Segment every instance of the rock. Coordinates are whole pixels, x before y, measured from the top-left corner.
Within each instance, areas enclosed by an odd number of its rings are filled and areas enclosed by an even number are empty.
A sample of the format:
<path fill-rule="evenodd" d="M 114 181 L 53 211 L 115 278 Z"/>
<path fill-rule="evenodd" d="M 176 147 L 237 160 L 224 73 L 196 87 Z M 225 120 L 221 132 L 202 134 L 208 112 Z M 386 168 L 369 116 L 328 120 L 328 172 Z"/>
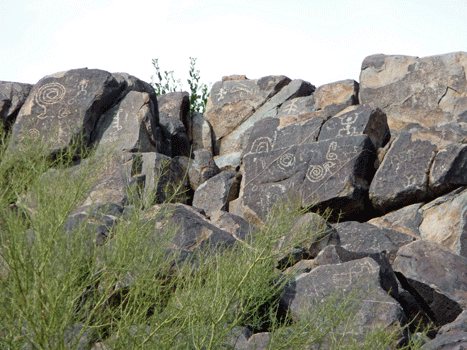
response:
<path fill-rule="evenodd" d="M 384 252 L 390 261 L 394 261 L 397 252 L 399 248 L 414 241 L 414 237 L 413 236 L 390 229 L 384 228 L 379 228 L 369 223 L 361 223 L 353 221 L 349 221 L 334 225 L 334 229 L 336 230 L 340 240 L 340 245 L 347 250 L 355 252 L 379 253 Z"/>
<path fill-rule="evenodd" d="M 311 96 L 298 97 L 288 100 L 281 105 L 276 116 L 278 118 L 293 116 L 297 117 L 301 115 L 306 115 L 310 113 L 315 111 L 315 102 L 314 95 L 309 95 Z"/>
<path fill-rule="evenodd" d="M 467 333 L 463 332 L 464 333 L 448 334 L 443 334 L 436 336 L 436 338 L 429 342 L 425 344 L 421 347 L 421 350 L 462 350 L 467 348 Z"/>
<path fill-rule="evenodd" d="M 438 198 L 420 208 L 423 219 L 419 226 L 420 238 L 438 243 L 448 249 L 453 253 L 467 258 L 467 223 L 466 219 L 467 205 L 467 190 L 463 187 L 443 196 Z"/>
<path fill-rule="evenodd" d="M 189 176 L 190 184 L 193 190 L 195 190 L 203 183 L 209 179 L 220 173 L 220 169 L 216 164 L 212 157 L 212 153 L 205 149 L 201 149 L 194 152 L 194 161 L 191 165 L 189 172 Z"/>
<path fill-rule="evenodd" d="M 358 97 L 359 85 L 356 81 L 349 79 L 320 86 L 314 93 L 316 111 L 324 110 L 329 116 L 333 116 L 350 106 L 358 104 Z"/>
<path fill-rule="evenodd" d="M 234 152 L 221 156 L 216 156 L 215 155 L 214 160 L 217 166 L 221 171 L 238 170 L 240 166 L 242 158 L 242 153 L 240 152 Z"/>
<path fill-rule="evenodd" d="M 340 325 L 336 330 L 337 333 L 342 333 L 346 336 L 353 335 L 361 339 L 368 330 L 377 327 L 389 328 L 396 324 L 404 326 L 406 321 L 403 311 L 399 304 L 387 294 L 381 285 L 381 267 L 372 258 L 368 257 L 335 265 L 326 265 L 317 267 L 310 272 L 299 276 L 287 284 L 280 302 L 288 306 L 292 317 L 297 320 L 306 319 L 319 311 L 319 305 L 324 302 L 323 299 L 332 298 L 336 308 L 342 307 L 340 303 L 350 302 L 355 308 L 353 314 L 347 317 L 352 317 L 351 330 L 343 326 L 347 323 L 345 319 L 341 321 L 344 325 Z M 391 285 L 396 284 L 394 275 L 388 275 L 391 280 Z"/>
<path fill-rule="evenodd" d="M 453 121 L 464 122 L 467 109 L 467 82 L 465 74 L 465 68 L 467 60 L 467 54 L 462 52 L 421 58 L 405 56 L 390 56 L 379 54 L 366 57 L 363 61 L 360 76 L 360 104 L 368 104 L 380 108 L 385 112 L 388 118 L 388 124 L 391 129 L 400 129 L 411 123 L 418 123 L 426 127 L 435 126 Z"/>
<path fill-rule="evenodd" d="M 372 141 L 375 148 L 376 149 L 383 147 L 389 141 L 390 133 L 385 114 L 381 110 L 362 105 L 352 106 L 345 109 L 330 119 L 322 126 L 318 140 L 321 141 L 338 137 L 351 136 L 365 134 L 369 136 Z"/>
<path fill-rule="evenodd" d="M 191 120 L 191 129 L 187 129 L 188 138 L 192 145 L 192 150 L 194 151 L 202 149 L 206 149 L 213 155 L 212 129 L 211 125 L 206 121 L 200 113 L 195 112 Z"/>
<path fill-rule="evenodd" d="M 417 291 L 428 305 L 435 316 L 437 322 L 440 326 L 453 322 L 467 305 L 467 259 L 454 254 L 450 252 L 438 244 L 425 240 L 420 240 L 409 244 L 399 249 L 397 256 L 393 264 L 393 269 L 407 279 L 408 284 Z M 402 285 L 406 290 L 408 289 Z"/>
<path fill-rule="evenodd" d="M 228 210 L 228 205 L 231 200 L 238 198 L 239 186 L 239 182 L 235 171 L 225 171 L 227 172 L 222 172 L 209 179 L 198 187 L 194 193 L 193 202 L 193 206 L 203 209 L 206 213 L 208 219 L 215 210 Z"/>
<path fill-rule="evenodd" d="M 394 276 L 392 268 L 389 261 L 384 253 L 356 252 L 347 250 L 340 246 L 336 245 L 331 245 L 324 248 L 313 261 L 313 268 L 324 265 L 339 264 L 368 257 L 372 259 L 380 266 L 381 280 L 381 287 L 394 298 L 398 298 L 399 295 L 397 282 Z"/>
<path fill-rule="evenodd" d="M 467 333 L 467 312 L 465 309 L 454 321 L 450 323 L 445 325 L 439 329 L 438 334 L 445 334 L 452 333 L 450 334 L 459 333 Z"/>
<path fill-rule="evenodd" d="M 467 167 L 467 145 L 461 144 L 454 144 L 438 151 L 433 162 L 429 178 L 429 185 L 432 193 L 440 194 L 445 193 L 459 186 L 467 185 L 467 175 L 465 171 Z"/>
<path fill-rule="evenodd" d="M 189 95 L 185 92 L 172 92 L 158 97 L 159 115 L 160 124 L 164 135 L 168 143 L 167 148 L 167 155 L 172 157 L 181 156 L 191 157 L 191 146 L 186 131 L 186 127 L 191 127 L 188 122 L 189 108 Z"/>
<path fill-rule="evenodd" d="M 211 213 L 211 223 L 215 226 L 222 230 L 226 231 L 232 234 L 237 240 L 246 241 L 248 243 L 257 231 L 255 227 L 251 225 L 246 221 L 242 218 L 232 213 L 221 210 L 218 210 Z"/>
<path fill-rule="evenodd" d="M 163 208 L 157 207 L 147 213 L 149 217 L 155 218 L 155 225 L 156 227 L 153 245 L 157 243 L 161 235 L 167 235 L 169 231 L 172 236 L 172 247 L 177 249 L 192 250 L 199 248 L 202 243 L 204 248 L 212 248 L 222 246 L 231 247 L 237 240 L 229 233 L 220 229 L 213 225 L 202 215 L 191 207 L 180 204 L 175 205 L 170 205 Z"/>
<path fill-rule="evenodd" d="M 25 102 L 27 97 L 32 89 L 33 85 L 13 82 L 0 81 L 0 121 L 3 127 L 7 129 L 14 123 L 18 114 L 20 109 Z"/>
<path fill-rule="evenodd" d="M 229 333 L 228 337 L 227 335 L 228 341 L 224 344 L 233 349 L 243 349 L 245 348 L 249 338 L 252 336 L 252 331 L 245 327 L 236 327 Z"/>
<path fill-rule="evenodd" d="M 135 152 L 156 152 L 157 148 L 157 134 L 158 122 L 154 107 L 149 94 L 134 91 L 130 91 L 119 103 L 107 111 L 99 120 L 91 136 L 91 141 L 97 145 L 97 152 L 102 152 L 109 149 L 116 151 Z"/>
<path fill-rule="evenodd" d="M 84 144 L 89 143 L 92 132 L 98 120 L 104 111 L 111 107 L 120 96 L 126 85 L 122 82 L 118 82 L 116 78 L 109 73 L 101 70 L 89 69 L 76 69 L 43 77 L 32 89 L 20 111 L 13 126 L 11 138 L 14 146 L 24 139 L 26 133 L 31 136 L 39 139 L 43 142 L 50 142 L 50 148 L 52 152 L 57 152 L 67 147 L 82 136 Z"/>
<path fill-rule="evenodd" d="M 407 235 L 414 237 L 415 239 L 419 239 L 420 237 L 419 227 L 423 219 L 423 217 L 419 209 L 421 209 L 422 203 L 416 203 L 391 212 L 383 216 L 372 219 L 367 222 L 380 228 L 384 228 L 398 231 Z"/>
<path fill-rule="evenodd" d="M 271 338 L 271 337 L 270 333 L 264 332 L 262 333 L 258 333 L 251 336 L 248 341 L 246 345 L 246 346 L 235 347 L 234 350 L 265 350 L 270 349 L 269 345 Z"/>
<path fill-rule="evenodd" d="M 145 176 L 144 193 L 144 198 L 148 201 L 148 205 L 158 204 L 166 202 L 179 202 L 186 203 L 188 194 L 188 170 L 179 157 L 173 158 L 157 153 L 143 153 L 139 155 L 141 164 L 139 174 Z"/>
<path fill-rule="evenodd" d="M 212 125 L 216 141 L 223 138 L 247 119 L 274 94 L 290 82 L 290 79 L 284 76 L 271 76 L 256 80 L 230 80 L 218 82 L 213 85 L 207 104 L 204 118 Z"/>
<path fill-rule="evenodd" d="M 414 140 L 409 132 L 402 132 L 392 144 L 381 165 L 378 169 L 371 183 L 369 194 L 371 200 L 374 206 L 383 213 L 398 208 L 422 201 L 429 196 L 428 185 L 428 175 L 436 150 L 436 146 L 428 141 Z"/>
<path fill-rule="evenodd" d="M 276 116 L 278 107 L 288 100 L 293 98 L 311 95 L 315 89 L 315 87 L 309 83 L 302 80 L 294 80 L 286 86 L 262 105 L 257 110 L 230 133 L 221 140 L 217 142 L 215 146 L 216 150 L 216 154 L 222 155 L 233 152 L 244 151 L 247 144 L 251 129 L 256 122 L 264 118 Z"/>
<path fill-rule="evenodd" d="M 300 195 L 303 206 L 316 205 L 327 207 L 343 212 L 345 216 L 361 213 L 365 207 L 365 200 L 370 180 L 374 172 L 373 165 L 375 154 L 375 150 L 370 139 L 365 135 L 344 137 L 318 142 L 303 143 L 297 144 L 300 139 L 299 135 L 283 135 L 279 132 L 275 133 L 275 138 L 269 137 L 270 133 L 279 126 L 279 119 L 264 120 L 255 125 L 255 129 L 263 131 L 252 132 L 248 147 L 248 152 L 243 159 L 244 164 L 243 195 L 243 210 L 244 218 L 251 223 L 258 223 L 271 208 L 279 198 L 292 194 Z"/>

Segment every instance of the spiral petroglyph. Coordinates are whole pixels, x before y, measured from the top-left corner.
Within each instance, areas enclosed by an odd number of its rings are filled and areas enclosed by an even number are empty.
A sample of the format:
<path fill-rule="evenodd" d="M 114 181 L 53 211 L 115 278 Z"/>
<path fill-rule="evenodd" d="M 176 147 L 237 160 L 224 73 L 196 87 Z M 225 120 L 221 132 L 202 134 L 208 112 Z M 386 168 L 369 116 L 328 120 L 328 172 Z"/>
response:
<path fill-rule="evenodd" d="M 286 168 L 290 168 L 288 167 L 294 166 L 295 162 L 295 157 L 294 155 L 290 153 L 286 153 L 279 158 L 278 162 L 278 166 L 283 169 Z"/>
<path fill-rule="evenodd" d="M 43 105 L 49 105 L 54 104 L 62 100 L 66 92 L 66 90 L 64 86 L 58 83 L 54 82 L 55 83 L 44 84 L 39 90 L 36 95 L 36 100 L 38 104 Z"/>
<path fill-rule="evenodd" d="M 317 182 L 321 180 L 325 177 L 326 173 L 326 169 L 323 166 L 319 165 L 310 165 L 306 174 L 307 179 L 312 182 Z"/>

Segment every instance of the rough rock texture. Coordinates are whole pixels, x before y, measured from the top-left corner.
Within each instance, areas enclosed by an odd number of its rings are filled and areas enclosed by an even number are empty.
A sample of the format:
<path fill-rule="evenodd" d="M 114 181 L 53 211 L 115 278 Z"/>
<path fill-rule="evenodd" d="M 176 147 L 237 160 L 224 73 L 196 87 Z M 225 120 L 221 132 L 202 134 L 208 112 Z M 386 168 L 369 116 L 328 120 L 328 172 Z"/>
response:
<path fill-rule="evenodd" d="M 439 125 L 454 121 L 465 123 L 467 119 L 467 82 L 465 73 L 467 65 L 467 52 L 457 52 L 443 55 L 420 58 L 407 56 L 389 56 L 380 54 L 367 57 L 363 62 L 360 77 L 360 103 L 370 105 L 381 108 L 387 115 L 390 129 L 400 129 L 411 123 L 418 123 L 427 127 Z"/>
<path fill-rule="evenodd" d="M 34 85 L 28 84 L 23 84 L 19 83 L 11 82 L 0 81 L 0 121 L 4 127 L 8 128 L 15 121 L 21 107 L 23 105 L 33 86 Z"/>
<path fill-rule="evenodd" d="M 321 110 L 325 111 L 328 115 L 332 116 L 343 110 L 347 107 L 358 104 L 358 97 L 359 85 L 356 81 L 348 79 L 320 86 L 314 94 L 315 100 L 315 108 L 317 111 Z"/>

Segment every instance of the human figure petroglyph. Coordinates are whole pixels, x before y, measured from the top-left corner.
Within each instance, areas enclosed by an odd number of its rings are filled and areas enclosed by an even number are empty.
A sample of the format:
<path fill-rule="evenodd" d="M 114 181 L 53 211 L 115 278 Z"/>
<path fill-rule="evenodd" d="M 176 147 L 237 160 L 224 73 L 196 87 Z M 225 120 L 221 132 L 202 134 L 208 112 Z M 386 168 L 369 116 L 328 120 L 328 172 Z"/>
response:
<path fill-rule="evenodd" d="M 38 105 L 43 108 L 43 113 L 37 116 L 39 120 L 40 119 L 44 119 L 52 116 L 47 115 L 47 106 L 55 104 L 61 101 L 66 94 L 66 90 L 64 86 L 56 82 L 52 82 L 54 83 L 49 83 L 41 86 L 35 96 L 35 100 Z"/>
<path fill-rule="evenodd" d="M 69 100 L 68 101 L 69 106 L 70 105 L 80 101 L 84 99 L 87 93 L 87 91 L 86 89 L 88 85 L 88 81 L 86 79 L 82 79 L 78 84 L 78 89 L 79 89 L 77 93 L 74 97 Z"/>
<path fill-rule="evenodd" d="M 338 132 L 338 137 L 349 136 L 351 136 L 357 134 L 356 127 L 351 125 L 356 122 L 358 116 L 359 115 L 356 114 L 352 115 L 347 115 L 340 117 L 340 121 L 343 126 L 344 124 L 344 128 L 341 128 Z"/>
<path fill-rule="evenodd" d="M 296 103 L 295 100 L 292 100 L 290 104 L 285 108 L 285 113 L 286 111 L 287 115 L 291 115 L 295 113 L 297 111 L 297 107 L 295 103 Z"/>
<path fill-rule="evenodd" d="M 217 94 L 216 95 L 218 99 L 218 101 L 222 100 L 224 98 L 228 91 L 223 87 L 221 87 L 221 88 Z"/>

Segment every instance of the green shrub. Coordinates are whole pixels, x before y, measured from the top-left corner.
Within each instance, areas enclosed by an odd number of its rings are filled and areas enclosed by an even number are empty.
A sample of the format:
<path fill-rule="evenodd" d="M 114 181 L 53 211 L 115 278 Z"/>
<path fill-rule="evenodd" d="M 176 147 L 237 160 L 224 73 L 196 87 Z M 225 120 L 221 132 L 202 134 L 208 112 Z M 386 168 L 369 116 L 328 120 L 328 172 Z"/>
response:
<path fill-rule="evenodd" d="M 186 255 L 170 247 L 177 228 L 168 224 L 155 231 L 156 222 L 168 222 L 173 205 L 167 203 L 147 208 L 134 193 L 133 208 L 111 230 L 111 239 L 98 247 L 94 242 L 94 234 L 84 222 L 69 233 L 63 230 L 68 217 L 90 193 L 93 183 L 105 167 L 106 157 L 89 157 L 76 172 L 71 164 L 73 149 L 50 163 L 45 151 L 32 142 L 21 152 L 0 152 L 0 178 L 4 179 L 0 189 L 0 347 L 8 349 L 75 349 L 88 347 L 99 338 L 110 349 L 230 349 L 227 343 L 234 329 L 245 326 L 257 331 L 269 331 L 272 335 L 271 349 L 300 349 L 323 340 L 339 324 L 349 325 L 354 313 L 353 307 L 360 296 L 344 299 L 331 298 L 310 312 L 310 318 L 297 322 L 279 313 L 279 296 L 284 285 L 293 275 L 283 275 L 275 268 L 277 259 L 304 239 L 309 239 L 309 233 L 305 230 L 286 245 L 279 244 L 284 234 L 290 231 L 294 218 L 304 212 L 293 199 L 278 204 L 269 215 L 263 228 L 246 240 L 228 249 L 197 249 Z M 384 331 L 378 330 L 368 335 L 362 346 L 367 349 L 385 349 L 394 339 Z M 338 339 L 333 343 L 334 349 L 355 349 L 356 344 L 344 344 Z"/>
<path fill-rule="evenodd" d="M 209 88 L 207 84 L 200 82 L 200 71 L 195 68 L 197 58 L 190 57 L 189 78 L 187 80 L 190 90 L 190 114 L 193 115 L 196 111 L 204 115 L 209 94 Z M 155 75 L 151 76 L 151 84 L 154 88 L 157 94 L 160 95 L 166 94 L 170 92 L 182 91 L 183 89 L 181 79 L 175 80 L 173 71 L 164 71 L 162 74 L 159 65 L 158 59 L 153 59 L 152 63 L 156 71 Z M 154 81 L 156 77 L 158 81 Z"/>

